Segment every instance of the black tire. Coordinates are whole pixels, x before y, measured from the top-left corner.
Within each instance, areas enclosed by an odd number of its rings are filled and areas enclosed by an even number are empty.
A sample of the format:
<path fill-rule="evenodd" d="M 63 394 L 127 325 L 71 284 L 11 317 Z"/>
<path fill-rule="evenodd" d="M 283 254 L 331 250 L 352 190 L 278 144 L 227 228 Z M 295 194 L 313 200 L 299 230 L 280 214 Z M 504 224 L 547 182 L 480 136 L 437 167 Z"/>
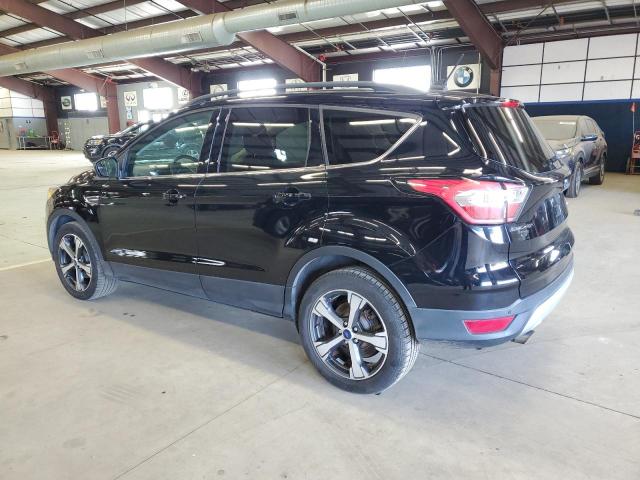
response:
<path fill-rule="evenodd" d="M 381 392 L 390 387 L 406 375 L 415 363 L 419 350 L 419 344 L 415 337 L 410 321 L 401 301 L 391 289 L 370 270 L 359 267 L 348 267 L 326 273 L 313 282 L 304 294 L 299 312 L 299 329 L 303 347 L 312 364 L 330 383 L 346 391 L 363 394 L 372 394 Z M 353 322 L 353 332 L 346 336 L 347 328 L 327 334 L 333 339 L 328 341 L 324 340 L 325 345 L 335 340 L 339 343 L 325 356 L 335 365 L 340 352 L 351 352 L 351 347 L 359 350 L 358 356 L 361 360 L 384 356 L 384 360 L 374 369 L 367 368 L 373 364 L 363 363 L 366 367 L 362 371 L 371 374 L 360 379 L 349 378 L 345 371 L 353 372 L 353 361 L 344 362 L 342 374 L 323 359 L 314 344 L 318 322 L 327 319 L 314 313 L 320 300 L 339 291 L 348 291 L 366 301 L 365 306 L 358 310 L 357 320 Z M 379 350 L 370 354 L 373 345 L 362 338 L 372 333 L 362 326 L 362 322 L 377 322 L 379 328 L 384 328 L 386 337 L 386 356 Z M 349 313 L 340 317 L 346 324 Z M 361 332 L 356 328 L 356 324 L 361 325 Z M 360 334 L 361 341 L 354 339 Z M 340 302 L 341 297 L 337 297 L 335 302 Z M 347 304 L 350 312 L 351 304 Z M 335 329 L 335 325 L 328 326 Z"/>
<path fill-rule="evenodd" d="M 600 163 L 599 169 L 597 174 L 589 178 L 589 183 L 592 185 L 602 185 L 604 181 L 605 176 L 606 156 L 603 156 Z"/>
<path fill-rule="evenodd" d="M 95 239 L 86 226 L 74 221 L 66 223 L 60 227 L 56 233 L 53 245 L 53 257 L 57 273 L 62 284 L 69 294 L 80 300 L 93 300 L 113 293 L 117 287 L 117 279 L 105 273 L 102 263 L 98 255 L 99 248 Z M 88 261 L 91 272 L 90 279 L 85 278 L 86 284 L 81 290 L 73 287 L 73 283 L 63 271 L 63 264 L 69 265 L 70 256 L 62 251 L 61 244 L 63 238 L 70 238 L 74 236 L 80 239 L 84 247 L 83 258 Z M 86 260 L 81 263 L 86 267 Z M 72 269 L 77 271 L 77 267 Z"/>
<path fill-rule="evenodd" d="M 566 196 L 570 198 L 574 198 L 578 197 L 581 187 L 582 180 L 583 174 L 583 165 L 580 159 L 576 164 L 575 168 L 570 180 L 570 184 L 566 192 Z"/>
<path fill-rule="evenodd" d="M 114 154 L 119 150 L 120 146 L 118 145 L 116 145 L 106 146 L 102 153 L 101 158 L 109 157 L 110 156 Z"/>

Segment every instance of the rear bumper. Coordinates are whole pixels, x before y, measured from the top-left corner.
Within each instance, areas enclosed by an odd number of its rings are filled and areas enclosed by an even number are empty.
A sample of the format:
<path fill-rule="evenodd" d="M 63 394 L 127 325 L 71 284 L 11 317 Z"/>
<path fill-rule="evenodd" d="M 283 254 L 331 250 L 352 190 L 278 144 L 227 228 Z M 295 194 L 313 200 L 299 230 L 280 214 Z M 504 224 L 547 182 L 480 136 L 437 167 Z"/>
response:
<path fill-rule="evenodd" d="M 573 278 L 573 262 L 571 261 L 560 276 L 544 288 L 527 297 L 517 300 L 508 307 L 490 310 L 451 310 L 416 308 L 411 308 L 410 313 L 416 333 L 417 339 L 445 341 L 468 344 L 470 346 L 488 346 L 505 342 L 532 331 L 540 324 L 557 305 L 567 290 Z M 464 320 L 476 320 L 512 316 L 516 315 L 509 326 L 503 331 L 487 334 L 474 335 L 468 332 L 464 324 Z"/>

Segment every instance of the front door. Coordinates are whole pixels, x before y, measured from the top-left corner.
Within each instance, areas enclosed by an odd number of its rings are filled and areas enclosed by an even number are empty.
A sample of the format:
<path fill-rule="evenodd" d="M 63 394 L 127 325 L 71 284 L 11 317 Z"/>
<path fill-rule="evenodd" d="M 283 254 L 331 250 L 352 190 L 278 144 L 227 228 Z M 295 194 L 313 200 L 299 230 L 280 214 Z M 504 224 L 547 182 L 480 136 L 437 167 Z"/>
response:
<path fill-rule="evenodd" d="M 105 258 L 113 263 L 116 273 L 122 278 L 185 293 L 203 296 L 196 270 L 195 259 L 197 255 L 195 228 L 194 197 L 197 187 L 204 177 L 205 166 L 210 154 L 211 122 L 213 111 L 209 109 L 190 113 L 177 117 L 158 126 L 137 139 L 122 155 L 122 178 L 108 181 L 103 185 L 99 211 Z"/>
<path fill-rule="evenodd" d="M 275 315 L 282 315 L 286 279 L 296 261 L 305 253 L 320 245 L 323 225 L 328 206 L 325 164 L 321 146 L 318 110 L 314 108 L 287 106 L 244 106 L 225 111 L 226 129 L 217 163 L 213 163 L 197 194 L 197 229 L 199 257 L 198 261 L 202 285 L 208 297 L 212 300 Z"/>

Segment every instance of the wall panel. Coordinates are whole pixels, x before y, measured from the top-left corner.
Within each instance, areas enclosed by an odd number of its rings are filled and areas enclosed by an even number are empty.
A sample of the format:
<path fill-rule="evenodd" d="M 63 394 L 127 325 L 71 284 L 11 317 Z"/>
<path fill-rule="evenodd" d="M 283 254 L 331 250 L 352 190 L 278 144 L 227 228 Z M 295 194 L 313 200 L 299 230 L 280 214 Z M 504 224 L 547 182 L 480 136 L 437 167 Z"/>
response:
<path fill-rule="evenodd" d="M 548 42 L 531 45 L 505 47 L 504 58 L 508 59 L 503 68 L 501 95 L 518 98 L 516 94 L 521 93 L 527 96 L 527 102 L 550 102 L 627 99 L 631 97 L 632 79 L 640 79 L 640 47 L 638 43 L 638 34 L 627 34 Z M 538 100 L 532 100 L 535 88 L 539 89 Z M 636 86 L 633 96 L 640 94 L 640 86 Z M 530 87 L 513 90 L 515 86 Z M 536 74 L 539 70 L 540 76 L 536 81 Z"/>

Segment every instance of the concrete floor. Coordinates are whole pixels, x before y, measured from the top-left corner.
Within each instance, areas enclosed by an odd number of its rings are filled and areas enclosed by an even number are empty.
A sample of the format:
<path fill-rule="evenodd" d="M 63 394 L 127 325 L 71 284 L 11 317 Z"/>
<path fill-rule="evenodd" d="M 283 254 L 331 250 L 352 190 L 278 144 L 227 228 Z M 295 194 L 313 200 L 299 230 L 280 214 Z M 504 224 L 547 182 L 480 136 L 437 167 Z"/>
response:
<path fill-rule="evenodd" d="M 323 381 L 307 362 L 292 325 L 281 320 L 139 286 L 123 284 L 113 296 L 93 302 L 76 302 L 62 290 L 50 261 L 18 266 L 47 258 L 43 228 L 43 211 L 47 186 L 66 179 L 89 164 L 77 154 L 46 152 L 0 152 L 0 479 L 328 479 L 476 479 L 640 479 L 640 244 L 640 218 L 631 214 L 640 207 L 640 178 L 609 174 L 603 187 L 584 186 L 580 199 L 570 202 L 570 221 L 576 236 L 576 278 L 564 301 L 526 345 L 509 344 L 480 351 L 424 344 L 415 368 L 402 382 L 380 396 L 356 396 L 341 392 Z"/>

